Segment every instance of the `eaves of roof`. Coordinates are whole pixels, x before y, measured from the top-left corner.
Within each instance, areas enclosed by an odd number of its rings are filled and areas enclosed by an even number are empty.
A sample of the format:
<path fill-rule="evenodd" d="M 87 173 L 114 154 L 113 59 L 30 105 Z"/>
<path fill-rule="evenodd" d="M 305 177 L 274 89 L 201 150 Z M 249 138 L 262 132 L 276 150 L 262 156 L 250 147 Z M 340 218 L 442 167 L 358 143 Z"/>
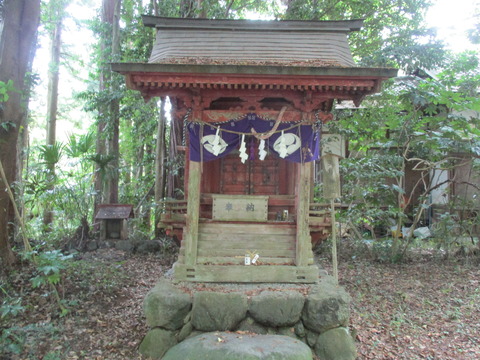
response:
<path fill-rule="evenodd" d="M 237 64 L 233 65 L 201 64 L 172 64 L 150 63 L 111 63 L 113 71 L 123 74 L 136 73 L 148 73 L 181 74 L 196 75 L 204 77 L 207 75 L 229 75 L 233 77 L 245 75 L 258 76 L 277 76 L 294 78 L 307 76 L 312 77 L 333 77 L 358 79 L 356 78 L 385 79 L 395 77 L 398 70 L 391 68 L 373 68 L 351 67 L 313 67 L 293 66 L 271 65 L 241 65 Z"/>

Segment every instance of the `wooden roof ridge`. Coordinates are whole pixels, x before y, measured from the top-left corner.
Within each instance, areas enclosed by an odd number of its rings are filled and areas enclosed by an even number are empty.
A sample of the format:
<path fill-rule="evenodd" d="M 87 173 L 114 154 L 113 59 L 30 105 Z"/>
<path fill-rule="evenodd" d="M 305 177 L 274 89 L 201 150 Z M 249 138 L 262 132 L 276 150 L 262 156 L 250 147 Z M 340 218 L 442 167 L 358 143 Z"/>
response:
<path fill-rule="evenodd" d="M 194 18 L 182 18 L 162 17 L 147 15 L 143 15 L 142 20 L 145 26 L 160 29 L 172 28 L 181 29 L 187 28 L 192 29 L 223 30 L 270 31 L 317 31 L 324 32 L 328 31 L 339 32 L 348 32 L 360 30 L 363 25 L 364 19 L 338 20 L 255 20 L 233 19 L 216 19 Z"/>

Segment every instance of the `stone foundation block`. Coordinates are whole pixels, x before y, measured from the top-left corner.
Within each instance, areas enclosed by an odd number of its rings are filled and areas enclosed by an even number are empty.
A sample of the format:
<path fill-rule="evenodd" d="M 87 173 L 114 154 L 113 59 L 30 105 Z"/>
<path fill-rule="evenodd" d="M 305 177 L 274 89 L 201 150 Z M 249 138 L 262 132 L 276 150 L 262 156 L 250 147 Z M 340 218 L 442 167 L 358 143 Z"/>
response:
<path fill-rule="evenodd" d="M 154 359 L 161 359 L 168 350 L 168 360 L 204 359 L 195 350 L 193 355 L 185 355 L 182 349 L 182 344 L 195 337 L 201 348 L 211 334 L 218 334 L 224 331 L 234 331 L 230 335 L 236 337 L 232 342 L 238 345 L 241 337 L 272 336 L 275 341 L 285 338 L 314 350 L 321 360 L 354 360 L 356 354 L 354 342 L 345 327 L 349 319 L 349 311 L 350 297 L 342 287 L 335 285 L 332 278 L 324 276 L 319 283 L 308 285 L 300 285 L 268 284 L 213 284 L 197 287 L 191 284 L 174 285 L 170 280 L 163 279 L 146 295 L 144 307 L 148 325 L 153 328 L 146 335 L 140 346 L 140 353 Z M 277 354 L 265 357 L 243 352 L 237 357 L 236 352 L 219 354 L 219 359 L 262 359 L 281 360 L 312 359 L 307 357 L 285 357 Z M 230 337 L 217 337 L 217 346 L 224 348 L 224 342 L 231 341 Z M 168 349 L 177 344 L 175 352 L 172 356 Z M 250 339 L 247 345 L 258 344 L 258 340 Z M 276 343 L 264 353 L 275 350 Z M 207 357 L 212 360 L 217 357 Z"/>
<path fill-rule="evenodd" d="M 313 348 L 315 345 L 319 335 L 320 334 L 310 330 L 309 331 L 306 327 L 305 330 L 305 338 L 308 345 Z"/>
<path fill-rule="evenodd" d="M 302 315 L 304 325 L 310 330 L 320 333 L 338 327 L 347 325 L 349 320 L 350 311 L 349 307 L 351 299 L 342 287 L 336 285 L 329 281 L 324 281 L 308 295 Z"/>
<path fill-rule="evenodd" d="M 176 330 L 184 326 L 184 320 L 190 311 L 192 304 L 192 300 L 190 296 L 176 287 L 168 280 L 162 279 L 147 295 L 144 301 L 144 310 L 147 320 L 147 324 L 151 327 L 161 327 L 170 330 Z"/>
<path fill-rule="evenodd" d="M 190 321 L 184 325 L 178 334 L 177 337 L 178 342 L 180 342 L 186 339 L 191 334 L 193 330 L 193 326 Z"/>
<path fill-rule="evenodd" d="M 176 338 L 174 332 L 158 328 L 154 328 L 148 332 L 141 343 L 139 348 L 139 352 L 143 355 L 150 358 L 156 359 L 160 359 L 169 349 L 177 344 Z"/>
<path fill-rule="evenodd" d="M 295 333 L 298 337 L 303 338 L 306 336 L 305 328 L 302 322 L 300 320 L 296 325 L 295 323 L 294 329 Z"/>
<path fill-rule="evenodd" d="M 256 321 L 264 325 L 274 327 L 284 327 L 293 325 L 299 321 L 304 306 L 305 298 L 301 293 L 293 291 L 265 291 L 260 294 L 252 298 L 249 307 L 249 313 Z"/>
<path fill-rule="evenodd" d="M 312 351 L 307 345 L 299 341 L 286 336 L 274 335 L 250 335 L 230 333 L 214 332 L 216 333 L 206 333 L 186 340 L 170 349 L 162 360 L 198 360 L 202 359 L 217 360 L 307 360 L 312 360 Z"/>
<path fill-rule="evenodd" d="M 252 318 L 248 317 L 242 321 L 238 326 L 237 330 L 250 332 L 258 334 L 267 334 L 267 328 L 259 324 Z"/>
<path fill-rule="evenodd" d="M 323 360 L 354 360 L 357 355 L 355 345 L 353 339 L 346 328 L 341 327 L 327 331 L 318 336 L 315 346 L 315 353 Z"/>
<path fill-rule="evenodd" d="M 204 291 L 195 293 L 193 302 L 192 315 L 192 324 L 195 329 L 203 331 L 217 331 L 234 330 L 241 321 L 246 317 L 247 309 L 247 298 L 245 294 L 241 293 L 225 293 Z"/>

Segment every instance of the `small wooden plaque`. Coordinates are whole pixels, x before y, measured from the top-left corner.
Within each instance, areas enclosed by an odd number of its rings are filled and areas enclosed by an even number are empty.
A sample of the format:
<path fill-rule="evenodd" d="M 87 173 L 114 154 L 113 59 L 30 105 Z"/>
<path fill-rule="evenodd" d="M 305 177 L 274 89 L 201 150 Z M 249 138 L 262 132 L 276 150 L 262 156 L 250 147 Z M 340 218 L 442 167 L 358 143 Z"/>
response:
<path fill-rule="evenodd" d="M 213 214 L 212 216 L 213 220 L 228 221 L 258 221 L 260 222 L 267 221 L 268 215 L 268 196 L 238 195 L 213 195 Z"/>

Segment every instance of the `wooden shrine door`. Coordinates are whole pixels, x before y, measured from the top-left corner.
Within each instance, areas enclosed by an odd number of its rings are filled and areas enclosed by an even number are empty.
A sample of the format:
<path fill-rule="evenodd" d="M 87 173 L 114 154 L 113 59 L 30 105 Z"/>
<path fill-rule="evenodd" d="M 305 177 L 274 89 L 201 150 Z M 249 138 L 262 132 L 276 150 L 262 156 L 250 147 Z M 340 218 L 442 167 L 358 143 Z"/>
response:
<path fill-rule="evenodd" d="M 271 155 L 269 155 L 262 161 L 258 159 L 248 160 L 243 165 L 237 152 L 222 158 L 221 165 L 220 190 L 221 194 L 241 195 L 276 195 L 281 194 L 281 159 Z"/>

